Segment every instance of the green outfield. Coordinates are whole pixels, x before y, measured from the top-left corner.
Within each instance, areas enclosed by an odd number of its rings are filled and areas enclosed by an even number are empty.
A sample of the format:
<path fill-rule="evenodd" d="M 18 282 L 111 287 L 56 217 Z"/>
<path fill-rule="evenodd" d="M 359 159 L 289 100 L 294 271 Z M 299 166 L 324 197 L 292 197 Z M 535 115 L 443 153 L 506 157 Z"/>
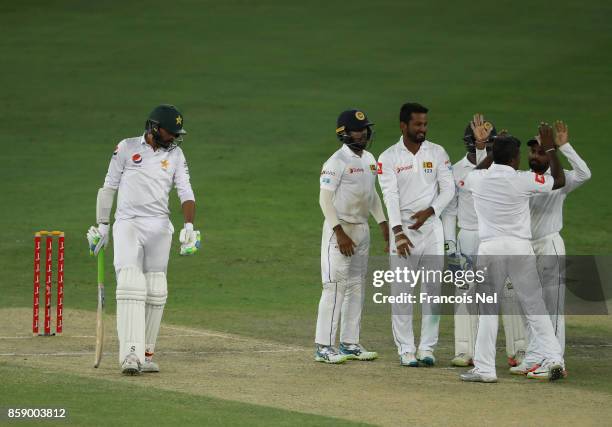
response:
<path fill-rule="evenodd" d="M 360 399 L 379 399 L 380 406 L 421 404 L 418 392 L 402 401 L 398 396 L 426 375 L 398 369 L 387 313 L 364 314 L 364 340 L 384 354 L 371 368 L 312 366 L 311 351 L 320 286 L 319 256 L 322 216 L 318 204 L 318 178 L 321 165 L 338 146 L 334 133 L 337 113 L 352 106 L 363 109 L 376 124 L 376 139 L 371 150 L 376 156 L 399 138 L 398 112 L 402 102 L 417 100 L 430 108 L 428 139 L 445 147 L 454 163 L 463 155 L 462 133 L 473 112 L 479 112 L 525 141 L 541 121 L 566 120 L 572 143 L 591 168 L 593 179 L 567 199 L 563 234 L 569 254 L 612 254 L 611 234 L 612 206 L 609 196 L 612 120 L 612 57 L 612 4 L 604 1 L 565 2 L 553 5 L 544 1 L 458 4 L 449 0 L 422 2 L 315 1 L 310 3 L 225 1 L 81 2 L 66 0 L 0 5 L 0 47 L 6 64 L 0 70 L 0 136 L 4 150 L 0 256 L 3 273 L 0 282 L 0 328 L 13 334 L 28 335 L 31 326 L 27 317 L 16 324 L 10 309 L 30 310 L 32 302 L 32 233 L 39 229 L 60 229 L 66 232 L 65 310 L 94 310 L 96 305 L 96 264 L 86 251 L 85 233 L 95 220 L 96 195 L 118 140 L 141 133 L 148 113 L 157 103 L 175 103 L 184 114 L 187 136 L 183 144 L 197 201 L 196 227 L 202 231 L 203 251 L 194 258 L 180 258 L 175 237 L 169 268 L 169 299 L 163 321 L 201 331 L 215 331 L 300 348 L 286 357 L 299 359 L 297 367 L 280 367 L 295 378 L 296 391 L 285 381 L 279 399 L 240 395 L 241 384 L 235 384 L 236 394 L 184 386 L 157 386 L 154 379 L 146 379 L 147 389 L 138 386 L 139 379 L 117 382 L 118 369 L 104 373 L 60 370 L 74 358 L 55 358 L 54 370 L 35 357 L 0 356 L 0 406 L 66 404 L 76 424 L 149 422 L 154 416 L 160 423 L 229 424 L 322 424 L 365 420 L 377 425 L 376 417 L 359 416 Z M 593 403 L 612 398 L 612 317 L 582 317 L 570 318 L 567 331 L 570 378 L 563 384 L 537 386 L 527 393 L 575 406 L 573 394 L 587 393 Z M 380 383 L 379 373 L 404 379 L 390 385 L 398 394 L 386 396 L 384 384 L 376 383 L 377 396 L 356 396 L 353 410 L 304 404 L 304 396 L 326 396 L 351 401 L 337 389 L 353 369 Z M 435 368 L 430 371 L 439 384 L 428 383 L 425 395 L 435 399 L 450 390 L 466 392 L 456 384 L 458 371 Z M 519 396 L 532 386 L 501 375 L 506 384 L 495 385 L 500 407 L 507 401 L 520 403 Z M 452 352 L 452 318 L 442 320 L 440 366 L 446 368 Z M 249 361 L 242 361 L 235 374 L 224 370 L 206 381 L 229 381 L 240 375 L 251 382 Z M 19 345 L 45 350 L 32 338 L 18 344 L 0 341 L 1 353 L 32 353 Z M 453 414 L 439 410 L 429 418 L 410 418 L 418 424 L 442 424 Z M 123 420 L 119 414 L 131 411 L 118 396 L 124 389 L 135 396 L 135 412 Z M 114 276 L 110 260 L 107 266 L 109 314 L 114 311 Z M 172 195 L 173 223 L 178 231 L 182 222 L 177 196 Z M 382 255 L 382 240 L 373 228 L 372 254 Z M 66 400 L 45 398 L 56 388 L 65 392 Z M 611 417 L 608 407 L 594 403 L 593 412 Z M 266 358 L 253 358 L 265 378 Z M 477 400 L 483 389 L 471 387 L 466 393 Z M 320 385 L 299 376 L 322 376 Z M 396 423 L 395 417 L 380 418 L 380 424 Z M 73 324 L 65 322 L 66 336 L 74 333 Z M 116 363 L 114 355 L 105 358 L 106 367 Z M 197 367 L 206 372 L 208 364 L 198 362 Z M 366 389 L 369 383 L 351 383 Z M 164 402 L 150 409 L 157 398 Z"/>

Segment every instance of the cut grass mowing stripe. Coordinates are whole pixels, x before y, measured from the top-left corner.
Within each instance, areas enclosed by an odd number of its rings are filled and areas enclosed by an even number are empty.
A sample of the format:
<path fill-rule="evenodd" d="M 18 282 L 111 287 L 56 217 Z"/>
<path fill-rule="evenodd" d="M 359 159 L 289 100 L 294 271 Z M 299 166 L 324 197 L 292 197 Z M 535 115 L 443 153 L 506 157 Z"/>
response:
<path fill-rule="evenodd" d="M 103 425 L 109 423 L 118 426 L 128 426 L 148 424 L 161 425 L 207 425 L 318 426 L 349 426 L 366 425 L 333 418 L 301 413 L 182 393 L 147 389 L 139 386 L 103 380 L 91 380 L 64 373 L 60 374 L 41 369 L 21 369 L 16 365 L 0 363 L 0 375 L 3 385 L 0 392 L 0 397 L 3 407 L 59 407 L 66 408 L 68 413 L 68 424 L 81 425 Z"/>

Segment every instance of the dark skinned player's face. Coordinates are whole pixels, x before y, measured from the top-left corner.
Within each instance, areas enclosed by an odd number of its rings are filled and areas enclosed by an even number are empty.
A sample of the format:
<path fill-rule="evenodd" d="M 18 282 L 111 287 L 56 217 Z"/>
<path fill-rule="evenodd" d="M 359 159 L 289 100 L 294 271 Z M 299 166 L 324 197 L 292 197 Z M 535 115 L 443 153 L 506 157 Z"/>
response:
<path fill-rule="evenodd" d="M 407 138 L 411 141 L 417 143 L 421 143 L 425 140 L 427 131 L 428 122 L 426 113 L 412 113 L 409 123 L 400 122 L 400 127 L 402 131 L 403 136 Z"/>
<path fill-rule="evenodd" d="M 355 131 L 349 131 L 349 134 L 354 143 L 356 143 L 359 147 L 359 148 L 363 150 L 367 146 L 368 138 L 368 130 L 367 128 L 363 128 L 363 129 Z"/>
<path fill-rule="evenodd" d="M 529 146 L 529 167 L 535 172 L 540 173 L 544 173 L 549 167 L 549 161 L 545 151 L 540 145 L 534 145 Z"/>

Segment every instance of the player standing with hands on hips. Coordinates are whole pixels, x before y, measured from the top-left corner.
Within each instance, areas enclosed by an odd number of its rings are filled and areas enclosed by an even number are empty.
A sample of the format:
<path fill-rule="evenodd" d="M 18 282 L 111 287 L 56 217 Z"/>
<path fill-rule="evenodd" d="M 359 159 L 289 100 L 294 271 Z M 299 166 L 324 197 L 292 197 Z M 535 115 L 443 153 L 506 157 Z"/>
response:
<path fill-rule="evenodd" d="M 180 255 L 190 255 L 196 253 L 200 246 L 200 233 L 194 229 L 195 199 L 190 183 L 187 163 L 179 144 L 186 133 L 183 127 L 183 116 L 174 106 L 165 104 L 154 108 L 146 122 L 144 135 L 122 140 L 114 151 L 103 186 L 98 192 L 96 209 L 97 227 L 92 226 L 87 233 L 89 244 L 95 255 L 108 244 L 110 232 L 109 222 L 115 193 L 118 189 L 118 197 L 113 228 L 114 240 L 114 265 L 116 273 L 117 327 L 121 373 L 128 375 L 137 375 L 143 372 L 159 372 L 159 367 L 152 359 L 167 297 L 167 266 L 174 228 L 169 219 L 169 207 L 168 203 L 170 190 L 175 186 L 182 205 L 185 226 L 180 233 Z"/>
<path fill-rule="evenodd" d="M 370 238 L 368 220 L 370 213 L 380 226 L 384 238 L 388 243 L 388 226 L 383 210 L 381 201 L 375 187 L 377 169 L 375 157 L 366 150 L 373 137 L 372 124 L 361 110 L 349 110 L 341 113 L 337 121 L 336 135 L 343 144 L 324 164 L 320 176 L 320 205 L 325 218 L 323 227 L 321 253 L 321 265 L 323 288 L 319 305 L 315 340 L 316 344 L 315 361 L 335 364 L 351 360 L 372 360 L 378 357 L 377 352 L 367 351 L 360 343 L 360 324 L 364 300 Z M 340 350 L 334 348 L 340 316 Z"/>
<path fill-rule="evenodd" d="M 382 190 L 391 228 L 394 236 L 390 245 L 390 268 L 404 270 L 442 271 L 444 264 L 444 236 L 440 215 L 455 195 L 455 187 L 449 158 L 443 147 L 428 141 L 426 137 L 428 122 L 427 117 L 428 109 L 417 103 L 405 103 L 400 110 L 400 127 L 402 134 L 398 142 L 383 152 L 379 158 L 379 182 Z M 420 343 L 415 357 L 416 348 L 413 330 L 413 305 L 409 302 L 392 304 L 392 331 L 402 366 L 418 367 L 420 363 L 426 366 L 435 365 L 434 349 L 438 340 L 440 318 L 437 304 L 427 299 L 422 305 L 422 319 Z M 441 282 L 435 278 L 421 283 L 421 292 L 431 297 L 440 296 Z M 394 296 L 415 293 L 414 283 L 391 283 L 391 290 Z"/>

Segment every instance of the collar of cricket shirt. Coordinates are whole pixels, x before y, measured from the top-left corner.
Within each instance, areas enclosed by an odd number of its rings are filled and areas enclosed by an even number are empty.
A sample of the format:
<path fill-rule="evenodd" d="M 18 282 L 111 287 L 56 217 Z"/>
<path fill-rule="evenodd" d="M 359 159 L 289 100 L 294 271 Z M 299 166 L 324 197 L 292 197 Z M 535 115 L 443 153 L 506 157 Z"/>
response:
<path fill-rule="evenodd" d="M 361 158 L 361 156 L 360 156 L 355 153 L 345 144 L 343 144 L 341 150 L 342 150 L 347 154 L 357 158 Z M 361 152 L 365 152 L 365 150 Z"/>
<path fill-rule="evenodd" d="M 402 149 L 411 155 L 415 156 L 415 157 L 420 153 L 425 150 L 429 150 L 431 148 L 431 144 L 427 139 L 422 142 L 420 147 L 416 154 L 413 154 L 405 145 L 403 139 L 403 135 L 399 138 L 398 144 L 400 147 L 400 149 Z"/>

